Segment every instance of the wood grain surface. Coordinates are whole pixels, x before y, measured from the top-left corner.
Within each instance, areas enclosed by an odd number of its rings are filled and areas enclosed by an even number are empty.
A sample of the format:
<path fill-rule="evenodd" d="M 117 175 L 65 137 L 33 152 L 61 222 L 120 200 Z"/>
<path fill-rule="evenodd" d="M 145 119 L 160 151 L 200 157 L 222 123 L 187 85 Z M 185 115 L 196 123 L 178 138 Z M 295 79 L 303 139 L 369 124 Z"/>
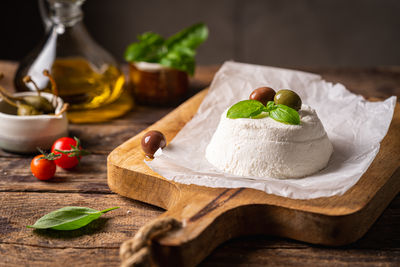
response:
<path fill-rule="evenodd" d="M 107 187 L 105 159 L 113 149 L 170 112 L 173 108 L 158 108 L 138 107 L 133 111 L 119 119 L 103 124 L 70 125 L 70 133 L 81 138 L 84 147 L 92 151 L 92 155 L 82 160 L 82 166 L 71 172 L 58 170 L 56 179 L 48 182 L 37 181 L 31 174 L 28 167 L 31 157 L 8 153 L 0 150 L 0 260 L 0 266 L 118 266 L 120 261 L 118 254 L 120 242 L 133 236 L 139 228 L 159 216 L 164 211 L 159 208 L 113 194 Z M 353 244 L 338 248 L 325 247 L 266 235 L 237 238 L 221 245 L 199 265 L 204 266 L 355 266 L 398 266 L 400 259 L 400 199 L 398 195 L 363 238 Z M 354 69 L 339 69 L 311 68 L 305 70 L 322 74 L 328 81 L 341 82 L 354 92 L 372 97 L 400 96 L 400 67 L 386 67 L 382 68 Z M 40 232 L 25 228 L 25 224 L 32 223 L 47 212 L 68 205 L 86 206 L 99 209 L 118 205 L 122 208 L 106 214 L 104 218 L 82 229 L 65 234 L 52 231 Z M 192 81 L 192 90 L 195 92 L 207 86 L 218 67 L 199 67 L 195 77 Z M 1 85 L 10 88 L 13 73 L 16 67 L 15 63 L 1 61 L 0 70 L 7 75 Z"/>

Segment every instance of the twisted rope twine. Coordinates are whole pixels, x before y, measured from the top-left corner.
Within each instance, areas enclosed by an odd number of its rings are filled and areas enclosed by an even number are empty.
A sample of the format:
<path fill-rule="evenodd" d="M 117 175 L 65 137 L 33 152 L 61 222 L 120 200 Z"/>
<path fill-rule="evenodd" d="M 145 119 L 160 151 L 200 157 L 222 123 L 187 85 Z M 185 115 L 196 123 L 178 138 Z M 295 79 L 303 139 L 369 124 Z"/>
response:
<path fill-rule="evenodd" d="M 152 239 L 167 233 L 169 231 L 178 229 L 182 227 L 182 223 L 175 219 L 171 217 L 164 217 L 155 220 L 141 228 L 132 239 L 126 241 L 121 245 L 120 249 L 121 267 L 130 267 L 149 266 L 153 265 L 151 258 L 150 248 Z"/>

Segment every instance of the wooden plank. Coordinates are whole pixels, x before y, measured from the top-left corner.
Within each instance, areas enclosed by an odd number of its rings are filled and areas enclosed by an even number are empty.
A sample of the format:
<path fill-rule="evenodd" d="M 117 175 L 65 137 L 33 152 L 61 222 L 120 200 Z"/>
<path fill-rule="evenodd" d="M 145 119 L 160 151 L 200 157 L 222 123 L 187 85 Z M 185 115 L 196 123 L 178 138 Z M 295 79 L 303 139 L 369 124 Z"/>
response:
<path fill-rule="evenodd" d="M 246 244 L 238 243 L 234 246 L 225 246 L 205 260 L 200 266 L 291 266 L 319 266 L 323 267 L 328 266 L 398 266 L 400 258 L 400 251 L 370 250 L 339 249 L 335 250 L 324 248 L 309 247 L 301 249 L 281 248 L 270 249 L 260 248 L 255 244 L 250 242 Z"/>
<path fill-rule="evenodd" d="M 223 267 L 238 266 L 336 266 L 347 266 L 350 264 L 353 266 L 397 266 L 400 259 L 400 251 L 374 250 L 357 250 L 353 249 L 343 250 L 336 250 L 310 247 L 302 248 L 271 248 L 264 244 L 273 243 L 277 240 L 261 238 L 257 243 L 253 240 L 247 241 L 248 238 L 240 243 L 238 239 L 232 244 L 226 245 L 220 248 L 202 263 L 198 266 L 219 266 Z M 70 248 L 52 249 L 40 247 L 9 244 L 0 244 L 0 251 L 7 251 L 7 255 L 0 264 L 0 266 L 22 266 L 29 263 L 29 266 L 117 266 L 120 264 L 119 248 L 94 248 L 82 249 Z"/>
<path fill-rule="evenodd" d="M 61 266 L 65 267 L 69 266 L 73 267 L 78 266 L 84 267 L 88 266 L 118 266 L 120 262 L 118 254 L 118 248 L 98 248 L 94 249 L 78 248 L 52 248 L 12 244 L 0 244 L 0 254 L 4 253 L 0 262 L 0 266 L 8 267 L 27 266 L 33 267 L 52 266 Z"/>
<path fill-rule="evenodd" d="M 0 243 L 13 244 L 51 248 L 118 248 L 121 242 L 134 235 L 137 230 L 146 223 L 160 214 L 162 210 L 153 206 L 135 201 L 115 195 L 94 194 L 54 193 L 0 192 L 0 203 L 2 203 L 0 210 Z M 33 224 L 37 219 L 50 212 L 65 206 L 81 206 L 88 207 L 100 210 L 111 207 L 118 206 L 121 208 L 104 215 L 99 219 L 81 229 L 70 231 L 34 230 L 24 227 L 27 225 Z"/>
<path fill-rule="evenodd" d="M 91 154 L 83 158 L 79 166 L 71 170 L 65 170 L 61 168 L 58 168 L 54 178 L 47 181 L 40 181 L 33 176 L 30 171 L 30 164 L 32 157 L 14 158 L 3 158 L 0 162 L 0 191 L 21 191 L 54 192 L 58 191 L 62 192 L 99 193 L 110 193 L 106 180 L 106 155 L 101 155 Z"/>
<path fill-rule="evenodd" d="M 91 153 L 107 155 L 111 150 L 117 146 L 122 142 L 131 138 L 132 134 L 137 133 L 144 129 L 148 125 L 147 123 L 123 121 L 116 121 L 111 124 L 107 125 L 99 124 L 77 125 L 71 124 L 69 127 L 69 135 L 78 137 L 81 141 L 83 147 L 91 152 Z"/>
<path fill-rule="evenodd" d="M 116 266 L 120 263 L 118 253 L 121 233 L 126 237 L 133 236 L 141 226 L 158 216 L 162 211 L 152 206 L 117 196 L 109 196 L 101 197 L 88 194 L 83 196 L 78 194 L 0 193 L 0 200 L 5 204 L 0 207 L 0 253 L 2 257 L 0 261 L 0 266 L 19 266 L 29 264 L 29 266 L 74 266 L 78 265 L 87 266 Z M 227 242 L 216 249 L 200 266 L 268 266 L 334 266 L 351 264 L 359 266 L 384 265 L 395 266 L 400 260 L 400 194 L 391 204 L 378 221 L 362 239 L 351 245 L 337 249 L 312 245 L 280 238 L 268 236 L 258 236 L 238 238 Z M 30 223 L 44 213 L 70 203 L 101 208 L 105 206 L 120 205 L 121 209 L 105 215 L 106 221 L 96 223 L 90 228 L 83 231 L 63 232 L 50 232 L 39 234 L 24 227 L 26 223 Z M 115 232 L 120 233 L 114 237 Z M 128 215 L 127 210 L 132 211 Z"/>
<path fill-rule="evenodd" d="M 346 88 L 355 93 L 362 95 L 367 98 L 371 97 L 386 98 L 393 95 L 397 96 L 400 102 L 400 66 L 380 66 L 382 67 L 361 68 L 347 68 L 309 67 L 300 67 L 299 69 L 319 74 L 321 74 L 322 78 L 331 82 L 344 84 Z"/>
<path fill-rule="evenodd" d="M 400 195 L 398 195 L 364 237 L 352 244 L 339 248 L 333 249 L 329 247 L 311 245 L 299 242 L 274 237 L 258 236 L 238 238 L 227 242 L 219 247 L 208 257 L 204 261 L 200 266 L 246 266 L 244 265 L 267 266 L 338 266 L 351 264 L 351 266 L 397 266 L 400 261 Z"/>

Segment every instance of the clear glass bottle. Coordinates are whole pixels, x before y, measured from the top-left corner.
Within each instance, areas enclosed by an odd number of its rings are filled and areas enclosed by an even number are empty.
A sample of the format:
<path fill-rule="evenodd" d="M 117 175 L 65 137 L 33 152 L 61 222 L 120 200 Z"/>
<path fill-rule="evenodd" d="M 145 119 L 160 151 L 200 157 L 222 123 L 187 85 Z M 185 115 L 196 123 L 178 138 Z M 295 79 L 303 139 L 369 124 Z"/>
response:
<path fill-rule="evenodd" d="M 43 0 L 39 0 L 39 6 L 46 28 L 46 35 L 43 41 L 26 59 L 22 61 L 17 71 L 14 82 L 18 91 L 35 90 L 23 83 L 22 78 L 26 75 L 30 75 L 37 83 L 41 89 L 49 88 L 49 80 L 41 74 L 44 69 L 48 69 L 55 78 L 60 96 L 69 103 L 71 109 L 87 110 L 97 108 L 112 102 L 118 98 L 123 90 L 124 76 L 113 57 L 102 48 L 91 38 L 82 21 L 83 15 L 81 7 L 85 0 Z"/>

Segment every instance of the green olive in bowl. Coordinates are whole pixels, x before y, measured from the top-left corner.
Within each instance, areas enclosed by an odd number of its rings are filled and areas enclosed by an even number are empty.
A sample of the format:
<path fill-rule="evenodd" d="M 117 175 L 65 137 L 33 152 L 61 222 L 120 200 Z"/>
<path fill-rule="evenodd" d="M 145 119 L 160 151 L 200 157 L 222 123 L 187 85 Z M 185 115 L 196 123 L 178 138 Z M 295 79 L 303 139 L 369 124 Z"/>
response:
<path fill-rule="evenodd" d="M 301 99 L 298 94 L 291 90 L 285 89 L 281 90 L 279 90 L 276 94 L 274 98 L 274 103 L 277 104 L 282 104 L 292 108 L 298 111 L 299 109 L 300 111 L 302 103 Z"/>

